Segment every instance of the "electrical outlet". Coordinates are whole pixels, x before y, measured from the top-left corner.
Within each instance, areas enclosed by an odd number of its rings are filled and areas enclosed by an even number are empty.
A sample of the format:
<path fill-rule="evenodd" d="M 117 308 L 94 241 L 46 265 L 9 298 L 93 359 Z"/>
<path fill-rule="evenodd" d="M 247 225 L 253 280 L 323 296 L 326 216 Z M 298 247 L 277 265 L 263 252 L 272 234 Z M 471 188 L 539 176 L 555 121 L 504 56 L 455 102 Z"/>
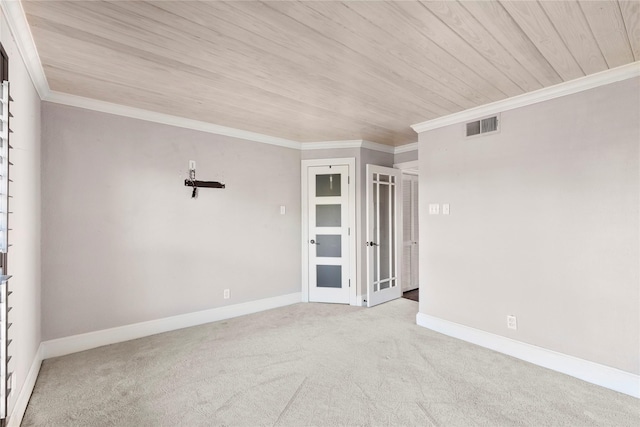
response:
<path fill-rule="evenodd" d="M 517 330 L 517 321 L 516 316 L 512 315 L 507 315 L 507 327 L 510 329 Z"/>
<path fill-rule="evenodd" d="M 229 289 L 225 289 L 224 292 L 224 299 L 229 299 L 230 297 L 230 291 Z"/>
<path fill-rule="evenodd" d="M 448 204 L 443 204 L 442 207 L 442 214 L 445 215 L 449 215 L 450 213 L 450 205 Z"/>

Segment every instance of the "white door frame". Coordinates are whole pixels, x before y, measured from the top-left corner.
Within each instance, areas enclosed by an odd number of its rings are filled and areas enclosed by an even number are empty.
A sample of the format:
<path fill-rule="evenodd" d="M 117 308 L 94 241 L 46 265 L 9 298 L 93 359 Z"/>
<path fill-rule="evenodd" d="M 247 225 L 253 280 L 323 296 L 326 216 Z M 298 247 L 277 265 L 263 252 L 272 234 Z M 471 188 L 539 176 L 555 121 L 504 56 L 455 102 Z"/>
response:
<path fill-rule="evenodd" d="M 356 162 L 356 158 L 336 158 L 334 159 L 316 159 L 302 160 L 301 164 L 302 200 L 301 198 L 302 228 L 301 238 L 302 268 L 301 276 L 302 284 L 302 302 L 309 302 L 309 215 L 308 184 L 308 168 L 312 166 L 332 166 L 347 165 L 349 168 L 349 180 L 348 184 L 349 194 L 349 213 L 348 213 L 350 232 L 349 239 L 349 276 L 351 285 L 349 291 L 349 305 L 357 305 L 357 269 L 356 246 L 357 239 L 356 226 L 356 183 L 357 179 Z"/>
<path fill-rule="evenodd" d="M 414 160 L 416 161 L 412 161 L 397 163 L 393 165 L 394 168 L 402 170 L 402 172 L 406 174 L 419 175 L 419 160 Z"/>

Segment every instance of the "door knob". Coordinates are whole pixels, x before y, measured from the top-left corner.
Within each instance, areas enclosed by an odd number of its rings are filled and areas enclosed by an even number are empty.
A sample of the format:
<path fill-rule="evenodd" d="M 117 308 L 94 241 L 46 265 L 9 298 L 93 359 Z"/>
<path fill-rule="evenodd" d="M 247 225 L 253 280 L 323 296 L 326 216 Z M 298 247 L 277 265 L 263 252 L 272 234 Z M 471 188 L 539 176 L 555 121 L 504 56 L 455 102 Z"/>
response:
<path fill-rule="evenodd" d="M 312 244 L 315 244 L 316 243 L 314 239 L 310 240 L 311 245 Z"/>

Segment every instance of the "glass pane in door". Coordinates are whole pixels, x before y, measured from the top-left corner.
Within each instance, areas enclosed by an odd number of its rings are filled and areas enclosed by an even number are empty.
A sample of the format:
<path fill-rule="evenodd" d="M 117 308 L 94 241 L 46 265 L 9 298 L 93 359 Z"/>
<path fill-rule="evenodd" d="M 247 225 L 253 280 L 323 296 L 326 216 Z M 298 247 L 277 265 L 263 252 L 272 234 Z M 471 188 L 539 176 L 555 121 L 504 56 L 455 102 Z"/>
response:
<path fill-rule="evenodd" d="M 390 232 L 389 216 L 390 198 L 390 189 L 388 184 L 380 184 L 379 189 L 380 193 L 379 198 L 380 207 L 379 212 L 379 241 L 377 242 L 380 246 L 379 247 L 380 280 L 384 280 L 390 278 L 390 241 L 391 237 Z"/>
<path fill-rule="evenodd" d="M 342 256 L 342 235 L 316 235 L 316 257 L 336 257 L 338 258 Z"/>
<path fill-rule="evenodd" d="M 316 205 L 316 227 L 341 227 L 341 205 L 337 204 L 332 205 Z"/>
<path fill-rule="evenodd" d="M 317 280 L 316 285 L 317 287 L 332 288 L 342 288 L 342 267 L 333 265 L 317 265 Z"/>
<path fill-rule="evenodd" d="M 341 174 L 317 174 L 316 177 L 316 197 L 330 197 L 341 196 Z"/>
<path fill-rule="evenodd" d="M 379 184 L 376 183 L 375 180 L 376 175 L 374 175 L 373 189 L 372 193 L 373 201 L 373 213 L 372 211 L 373 219 L 372 242 L 379 243 L 378 230 L 378 216 L 379 194 Z M 379 279 L 378 264 L 379 251 L 377 246 L 375 246 L 370 249 L 373 251 L 372 259 L 373 269 L 373 282 L 377 283 Z"/>

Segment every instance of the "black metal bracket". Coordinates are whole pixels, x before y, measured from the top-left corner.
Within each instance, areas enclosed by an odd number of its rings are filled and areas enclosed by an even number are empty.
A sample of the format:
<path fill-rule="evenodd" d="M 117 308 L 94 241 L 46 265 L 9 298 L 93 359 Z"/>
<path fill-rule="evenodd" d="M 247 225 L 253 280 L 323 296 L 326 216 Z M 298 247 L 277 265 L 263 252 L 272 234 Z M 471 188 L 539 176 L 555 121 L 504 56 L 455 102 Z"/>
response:
<path fill-rule="evenodd" d="M 204 181 L 185 179 L 184 184 L 186 186 L 197 188 L 219 188 L 224 189 L 226 184 L 215 181 Z"/>

